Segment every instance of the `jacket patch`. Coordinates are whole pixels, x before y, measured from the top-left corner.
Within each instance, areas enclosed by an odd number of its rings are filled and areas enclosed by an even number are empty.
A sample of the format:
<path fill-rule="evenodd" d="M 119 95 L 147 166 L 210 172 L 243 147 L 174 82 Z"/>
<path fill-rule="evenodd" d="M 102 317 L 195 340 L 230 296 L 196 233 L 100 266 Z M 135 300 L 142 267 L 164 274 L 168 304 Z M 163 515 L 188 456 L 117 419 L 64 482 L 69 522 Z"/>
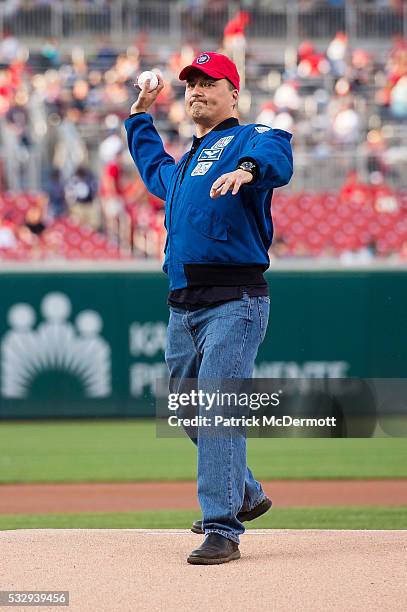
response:
<path fill-rule="evenodd" d="M 224 137 L 218 140 L 211 148 L 214 149 L 223 149 L 234 137 L 234 135 L 230 136 Z"/>
<path fill-rule="evenodd" d="M 217 149 L 203 149 L 200 154 L 198 158 L 198 161 L 205 160 L 209 160 L 214 161 L 219 160 L 220 157 L 223 151 L 222 147 Z"/>
<path fill-rule="evenodd" d="M 212 162 L 199 162 L 195 167 L 191 174 L 191 176 L 200 176 L 206 174 L 206 173 L 210 168 L 212 166 Z"/>
<path fill-rule="evenodd" d="M 262 126 L 256 126 L 255 128 L 257 132 L 262 133 L 271 130 L 271 128 L 270 127 Z"/>

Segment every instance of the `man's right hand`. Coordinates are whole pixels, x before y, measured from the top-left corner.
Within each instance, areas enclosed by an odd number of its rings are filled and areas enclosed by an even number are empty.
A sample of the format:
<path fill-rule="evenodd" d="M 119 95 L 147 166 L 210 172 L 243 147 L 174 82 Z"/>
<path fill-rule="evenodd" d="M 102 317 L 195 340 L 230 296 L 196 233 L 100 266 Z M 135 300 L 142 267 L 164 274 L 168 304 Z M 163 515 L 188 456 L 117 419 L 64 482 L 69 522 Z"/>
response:
<path fill-rule="evenodd" d="M 130 114 L 141 112 L 147 112 L 150 107 L 155 101 L 157 97 L 164 87 L 164 83 L 162 77 L 157 74 L 158 82 L 157 88 L 150 92 L 148 91 L 150 84 L 150 80 L 146 80 L 141 90 L 137 100 L 133 104 L 130 110 Z"/>

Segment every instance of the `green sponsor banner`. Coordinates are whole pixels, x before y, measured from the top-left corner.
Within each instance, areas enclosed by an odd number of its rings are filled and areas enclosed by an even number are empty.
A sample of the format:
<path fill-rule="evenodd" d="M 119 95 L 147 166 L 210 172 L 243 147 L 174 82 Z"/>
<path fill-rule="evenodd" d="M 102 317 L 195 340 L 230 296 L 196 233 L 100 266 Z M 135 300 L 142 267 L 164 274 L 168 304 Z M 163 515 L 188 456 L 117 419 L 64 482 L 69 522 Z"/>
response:
<path fill-rule="evenodd" d="M 152 416 L 155 409 L 151 392 L 157 379 L 165 378 L 167 371 L 164 356 L 168 316 L 166 276 L 158 272 L 69 272 L 1 273 L 0 278 L 0 418 Z M 274 271 L 267 274 L 270 289 L 271 307 L 268 334 L 258 353 L 255 375 L 259 377 L 405 377 L 407 370 L 407 271 L 299 271 Z"/>

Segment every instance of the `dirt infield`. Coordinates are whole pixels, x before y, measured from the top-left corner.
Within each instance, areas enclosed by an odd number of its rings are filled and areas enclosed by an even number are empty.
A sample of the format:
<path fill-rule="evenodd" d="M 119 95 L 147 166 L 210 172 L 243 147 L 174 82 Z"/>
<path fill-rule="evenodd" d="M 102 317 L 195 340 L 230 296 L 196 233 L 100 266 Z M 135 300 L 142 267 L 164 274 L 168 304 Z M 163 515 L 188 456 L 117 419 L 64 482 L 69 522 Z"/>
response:
<path fill-rule="evenodd" d="M 142 482 L 138 483 L 83 483 L 0 485 L 0 514 L 14 514 L 103 511 L 108 512 L 134 511 L 164 509 L 198 509 L 196 490 L 196 482 Z M 304 506 L 342 506 L 407 505 L 407 480 L 393 480 L 281 481 L 262 482 L 265 491 L 277 507 Z"/>
<path fill-rule="evenodd" d="M 269 610 L 288 612 L 298 608 L 305 612 L 380 611 L 393 612 L 406 609 L 407 601 L 406 563 L 407 531 L 261 530 L 248 531 L 241 539 L 241 559 L 219 566 L 191 566 L 186 563 L 187 554 L 198 545 L 196 535 L 184 531 L 166 530 L 24 530 L 0 532 L 1 566 L 0 579 L 3 590 L 69 590 L 70 608 L 52 608 L 56 610 L 68 609 L 72 612 L 129 612 L 151 610 L 168 612 L 193 609 L 198 611 L 221 610 L 225 612 Z M 38 612 L 51 608 L 29 607 Z"/>

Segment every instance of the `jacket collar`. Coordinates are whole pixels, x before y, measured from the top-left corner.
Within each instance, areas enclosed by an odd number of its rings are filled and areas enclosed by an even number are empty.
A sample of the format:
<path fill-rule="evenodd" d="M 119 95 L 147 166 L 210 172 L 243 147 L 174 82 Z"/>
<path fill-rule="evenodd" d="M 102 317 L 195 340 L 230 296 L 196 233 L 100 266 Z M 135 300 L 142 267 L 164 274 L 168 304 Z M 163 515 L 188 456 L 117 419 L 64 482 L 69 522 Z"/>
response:
<path fill-rule="evenodd" d="M 224 120 L 218 124 L 213 128 L 208 133 L 203 136 L 199 138 L 194 135 L 193 138 L 193 143 L 195 144 L 202 141 L 209 134 L 213 131 L 220 131 L 224 130 L 229 129 L 238 125 L 239 125 L 239 121 L 236 117 L 231 117 Z"/>
<path fill-rule="evenodd" d="M 218 131 L 228 129 L 240 124 L 238 119 L 234 117 L 229 117 L 231 118 L 226 119 L 214 127 L 211 131 Z"/>

